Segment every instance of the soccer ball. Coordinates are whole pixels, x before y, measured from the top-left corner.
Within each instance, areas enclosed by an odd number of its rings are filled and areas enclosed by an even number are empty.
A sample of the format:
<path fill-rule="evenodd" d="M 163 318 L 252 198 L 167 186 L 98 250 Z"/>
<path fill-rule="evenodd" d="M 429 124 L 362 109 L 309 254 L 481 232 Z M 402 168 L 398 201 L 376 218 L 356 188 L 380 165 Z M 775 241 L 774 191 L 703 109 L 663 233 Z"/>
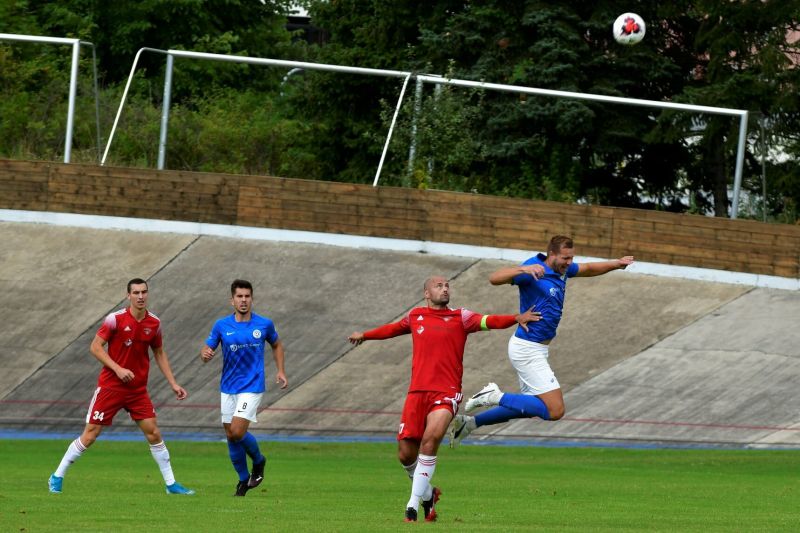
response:
<path fill-rule="evenodd" d="M 614 22 L 612 28 L 614 39 L 619 43 L 625 45 L 631 45 L 639 43 L 644 37 L 646 29 L 643 19 L 638 15 L 634 13 L 624 13 L 617 18 Z"/>

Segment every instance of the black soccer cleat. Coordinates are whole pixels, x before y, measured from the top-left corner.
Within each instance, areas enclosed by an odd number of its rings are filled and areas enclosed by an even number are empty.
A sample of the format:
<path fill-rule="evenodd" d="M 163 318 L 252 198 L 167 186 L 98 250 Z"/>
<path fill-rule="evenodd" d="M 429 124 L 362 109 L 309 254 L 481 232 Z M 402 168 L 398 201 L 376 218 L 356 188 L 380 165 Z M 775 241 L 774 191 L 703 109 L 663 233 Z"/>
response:
<path fill-rule="evenodd" d="M 439 501 L 441 494 L 441 490 L 437 487 L 433 487 L 432 492 L 431 498 L 428 500 L 423 500 L 422 503 L 424 514 L 425 521 L 430 522 L 436 521 L 437 515 L 435 508 L 435 504 Z"/>
<path fill-rule="evenodd" d="M 261 484 L 264 478 L 264 470 L 266 462 L 266 457 L 264 457 L 260 463 L 254 463 L 253 465 L 252 472 L 247 483 L 248 487 L 251 489 L 256 487 Z"/>
<path fill-rule="evenodd" d="M 245 496 L 249 488 L 247 479 L 243 481 L 238 482 L 234 496 Z"/>
<path fill-rule="evenodd" d="M 404 521 L 407 522 L 416 522 L 418 513 L 417 512 L 413 507 L 408 507 L 405 512 L 405 516 Z"/>

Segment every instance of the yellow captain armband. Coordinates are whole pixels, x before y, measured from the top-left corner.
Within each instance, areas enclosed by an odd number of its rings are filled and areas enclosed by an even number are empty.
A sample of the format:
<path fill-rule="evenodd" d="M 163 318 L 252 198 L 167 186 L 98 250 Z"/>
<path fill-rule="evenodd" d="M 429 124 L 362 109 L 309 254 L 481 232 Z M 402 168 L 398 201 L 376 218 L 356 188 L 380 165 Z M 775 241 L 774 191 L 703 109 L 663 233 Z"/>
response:
<path fill-rule="evenodd" d="M 481 320 L 481 330 L 485 331 L 490 329 L 487 324 L 487 320 L 490 315 L 484 315 Z"/>

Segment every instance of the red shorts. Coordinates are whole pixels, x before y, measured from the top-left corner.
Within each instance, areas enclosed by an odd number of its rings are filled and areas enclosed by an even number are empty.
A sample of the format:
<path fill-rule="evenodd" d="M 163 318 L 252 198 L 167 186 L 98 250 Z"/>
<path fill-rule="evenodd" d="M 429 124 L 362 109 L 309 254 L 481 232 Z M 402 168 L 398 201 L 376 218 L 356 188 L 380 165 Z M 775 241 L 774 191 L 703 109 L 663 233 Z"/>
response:
<path fill-rule="evenodd" d="M 110 426 L 115 415 L 120 409 L 125 409 L 130 415 L 132 420 L 137 421 L 156 417 L 155 410 L 148 393 L 146 389 L 132 391 L 120 390 L 98 387 L 92 399 L 87 413 L 86 422 L 97 425 Z"/>
<path fill-rule="evenodd" d="M 409 392 L 406 399 L 401 417 L 397 440 L 408 439 L 420 441 L 424 433 L 428 414 L 436 410 L 445 409 L 455 415 L 462 398 L 462 393 L 451 393 L 422 391 L 420 392 Z"/>

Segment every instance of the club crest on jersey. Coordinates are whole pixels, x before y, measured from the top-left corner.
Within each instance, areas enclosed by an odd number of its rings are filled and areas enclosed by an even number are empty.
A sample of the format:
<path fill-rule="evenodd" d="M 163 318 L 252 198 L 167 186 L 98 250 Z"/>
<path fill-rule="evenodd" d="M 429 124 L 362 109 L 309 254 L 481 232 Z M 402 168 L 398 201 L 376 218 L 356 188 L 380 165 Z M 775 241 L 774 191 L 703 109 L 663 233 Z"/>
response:
<path fill-rule="evenodd" d="M 152 330 L 151 328 L 144 328 L 143 331 L 145 335 L 149 336 L 151 334 Z"/>
<path fill-rule="evenodd" d="M 554 287 L 550 287 L 549 292 L 551 297 L 556 297 L 559 291 L 558 288 Z"/>
<path fill-rule="evenodd" d="M 254 330 L 252 334 L 253 336 L 253 337 L 257 339 L 261 337 L 261 331 L 257 329 L 258 330 Z"/>
<path fill-rule="evenodd" d="M 418 334 L 422 334 L 424 331 L 424 326 L 420 325 L 416 330 Z"/>
<path fill-rule="evenodd" d="M 131 346 L 133 342 L 131 339 L 126 339 L 125 343 L 124 341 L 125 346 Z"/>

